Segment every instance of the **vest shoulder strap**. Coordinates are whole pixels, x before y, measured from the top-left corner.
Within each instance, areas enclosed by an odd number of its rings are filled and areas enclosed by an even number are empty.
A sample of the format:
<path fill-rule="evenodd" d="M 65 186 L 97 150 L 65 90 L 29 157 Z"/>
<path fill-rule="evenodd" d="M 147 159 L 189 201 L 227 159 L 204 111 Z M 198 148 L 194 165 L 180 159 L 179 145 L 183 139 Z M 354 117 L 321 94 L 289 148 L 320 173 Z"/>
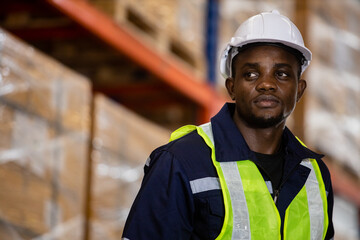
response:
<path fill-rule="evenodd" d="M 197 129 L 197 126 L 193 125 L 186 125 L 182 127 L 181 127 L 173 132 L 170 137 L 169 142 L 173 141 L 184 136 Z"/>

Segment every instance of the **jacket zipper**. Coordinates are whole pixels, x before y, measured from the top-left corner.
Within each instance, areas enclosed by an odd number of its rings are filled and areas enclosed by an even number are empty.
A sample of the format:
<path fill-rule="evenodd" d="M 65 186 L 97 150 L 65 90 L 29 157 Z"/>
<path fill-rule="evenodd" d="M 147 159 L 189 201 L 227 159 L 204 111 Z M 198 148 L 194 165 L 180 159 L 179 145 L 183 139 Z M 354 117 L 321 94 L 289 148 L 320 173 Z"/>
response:
<path fill-rule="evenodd" d="M 275 205 L 276 205 L 280 191 L 280 186 L 278 190 L 277 188 L 274 192 L 274 200 L 273 198 Z"/>
<path fill-rule="evenodd" d="M 275 206 L 280 192 L 280 190 L 282 186 L 285 181 L 282 181 L 282 182 L 279 187 L 279 189 L 274 190 L 274 196 L 273 200 L 275 204 Z M 260 169 L 268 176 L 267 172 L 259 165 L 255 163 L 256 166 Z M 287 179 L 290 174 L 289 174 L 285 180 L 287 180 Z"/>
<path fill-rule="evenodd" d="M 291 175 L 291 173 L 297 168 L 293 168 L 289 173 L 284 180 L 282 180 L 280 185 L 279 188 L 274 191 L 274 198 L 273 198 L 275 205 L 276 205 L 279 195 L 283 185 L 285 184 L 288 179 Z"/>

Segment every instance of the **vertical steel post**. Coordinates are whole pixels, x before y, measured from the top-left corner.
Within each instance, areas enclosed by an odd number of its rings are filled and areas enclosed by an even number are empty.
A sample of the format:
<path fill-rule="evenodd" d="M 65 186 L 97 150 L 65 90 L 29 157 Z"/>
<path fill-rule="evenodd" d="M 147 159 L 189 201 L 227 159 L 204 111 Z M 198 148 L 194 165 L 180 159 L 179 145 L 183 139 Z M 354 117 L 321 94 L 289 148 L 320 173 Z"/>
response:
<path fill-rule="evenodd" d="M 206 47 L 205 52 L 206 50 L 207 70 L 207 79 L 211 85 L 216 85 L 216 76 L 217 70 L 216 72 L 217 66 L 216 68 L 217 60 L 217 50 L 218 32 L 219 4 L 219 0 L 207 0 L 207 11 L 206 28 L 205 41 Z"/>

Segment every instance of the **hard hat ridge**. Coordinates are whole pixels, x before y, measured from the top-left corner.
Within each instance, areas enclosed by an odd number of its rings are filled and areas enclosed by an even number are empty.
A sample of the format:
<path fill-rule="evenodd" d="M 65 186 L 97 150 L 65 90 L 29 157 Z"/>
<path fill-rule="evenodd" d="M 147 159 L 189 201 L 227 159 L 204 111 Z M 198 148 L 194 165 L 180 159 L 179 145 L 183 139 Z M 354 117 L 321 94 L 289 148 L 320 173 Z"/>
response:
<path fill-rule="evenodd" d="M 251 17 L 240 25 L 226 47 L 221 57 L 220 64 L 220 70 L 224 78 L 231 77 L 231 68 L 232 60 L 238 52 L 236 49 L 252 43 L 278 43 L 296 50 L 302 54 L 304 59 L 301 66 L 301 74 L 307 68 L 311 60 L 312 55 L 310 50 L 305 47 L 302 35 L 294 23 L 285 16 L 281 15 L 276 9 L 271 12 L 264 12 Z"/>

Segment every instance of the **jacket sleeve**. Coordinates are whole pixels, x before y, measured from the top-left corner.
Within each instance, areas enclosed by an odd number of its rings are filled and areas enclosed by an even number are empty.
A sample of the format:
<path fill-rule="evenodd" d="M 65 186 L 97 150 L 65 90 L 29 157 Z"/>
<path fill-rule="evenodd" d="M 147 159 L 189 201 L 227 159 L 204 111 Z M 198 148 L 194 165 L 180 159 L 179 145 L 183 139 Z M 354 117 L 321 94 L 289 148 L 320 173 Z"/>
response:
<path fill-rule="evenodd" d="M 194 210 L 194 206 L 191 189 L 186 175 L 179 161 L 175 158 L 173 154 L 167 151 L 162 150 L 153 152 L 150 157 L 150 162 L 149 166 L 145 166 L 145 175 L 141 187 L 135 200 L 132 206 L 123 231 L 123 239 L 135 240 L 156 239 L 162 240 L 177 239 L 190 239 L 192 228 L 192 218 Z"/>

